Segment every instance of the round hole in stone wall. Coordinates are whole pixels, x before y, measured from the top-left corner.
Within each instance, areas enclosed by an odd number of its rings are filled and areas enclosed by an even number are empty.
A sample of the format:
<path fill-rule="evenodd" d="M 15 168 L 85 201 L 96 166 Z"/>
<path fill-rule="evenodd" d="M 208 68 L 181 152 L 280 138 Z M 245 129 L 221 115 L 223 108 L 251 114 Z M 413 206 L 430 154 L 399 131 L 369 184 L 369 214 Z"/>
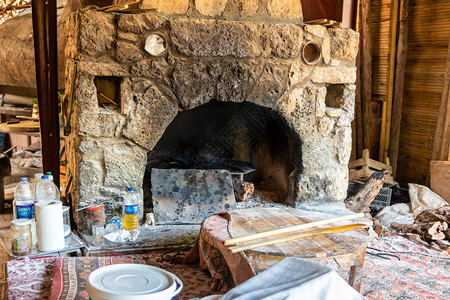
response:
<path fill-rule="evenodd" d="M 310 65 L 314 65 L 318 63 L 321 57 L 321 51 L 319 45 L 314 42 L 309 42 L 304 45 L 302 52 L 302 55 L 303 59 L 306 63 Z"/>
<path fill-rule="evenodd" d="M 165 39 L 161 34 L 155 33 L 151 33 L 147 38 L 145 42 L 145 50 L 150 54 L 153 56 L 159 56 L 165 53 L 165 52 L 167 48 L 167 44 Z"/>

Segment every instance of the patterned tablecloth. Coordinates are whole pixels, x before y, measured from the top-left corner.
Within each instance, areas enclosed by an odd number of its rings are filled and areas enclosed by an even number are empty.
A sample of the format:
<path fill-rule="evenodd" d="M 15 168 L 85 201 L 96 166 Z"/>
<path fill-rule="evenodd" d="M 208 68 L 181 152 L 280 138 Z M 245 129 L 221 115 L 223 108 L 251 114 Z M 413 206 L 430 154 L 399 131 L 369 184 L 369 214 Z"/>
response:
<path fill-rule="evenodd" d="M 199 242 L 186 258 L 186 262 L 200 262 L 203 268 L 209 270 L 215 281 L 213 286 L 213 280 L 210 275 L 199 269 L 197 265 L 172 264 L 161 260 L 161 252 L 150 252 L 146 254 L 123 257 L 74 258 L 48 257 L 25 260 L 11 260 L 7 264 L 8 299 L 45 299 L 51 295 L 64 295 L 60 299 L 88 299 L 85 290 L 86 279 L 90 272 L 99 266 L 112 263 L 131 262 L 144 263 L 165 269 L 177 275 L 184 282 L 184 289 L 177 299 L 188 299 L 217 293 L 212 287 L 222 287 L 222 291 L 226 291 L 229 287 L 217 285 L 224 280 L 233 276 L 215 245 L 221 245 L 220 241 L 229 238 L 226 220 L 218 216 L 211 219 L 207 230 L 203 227 Z M 369 299 L 447 299 L 450 294 L 450 256 L 437 251 L 425 248 L 399 236 L 394 236 L 383 238 L 375 238 L 369 244 L 365 263 L 361 293 Z M 345 280 L 348 276 L 348 269 L 339 267 L 332 259 L 325 259 L 320 261 L 336 270 Z M 384 253 L 392 254 L 400 258 L 377 256 Z M 207 240 L 203 237 L 207 232 L 211 233 Z M 251 276 L 244 268 L 246 276 Z"/>

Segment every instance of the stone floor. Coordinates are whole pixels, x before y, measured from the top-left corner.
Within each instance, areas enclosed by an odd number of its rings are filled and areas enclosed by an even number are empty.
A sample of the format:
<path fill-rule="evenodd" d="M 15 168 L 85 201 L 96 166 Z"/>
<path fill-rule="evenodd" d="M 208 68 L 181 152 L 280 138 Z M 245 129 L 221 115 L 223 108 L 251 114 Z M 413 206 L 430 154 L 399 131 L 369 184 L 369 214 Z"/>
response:
<path fill-rule="evenodd" d="M 7 297 L 7 293 L 6 272 L 6 262 L 10 260 L 10 257 L 4 248 L 0 246 L 0 299 L 6 299 Z M 10 223 L 12 219 L 12 209 L 7 209 L 2 213 L 0 215 L 0 227 L 9 226 Z"/>

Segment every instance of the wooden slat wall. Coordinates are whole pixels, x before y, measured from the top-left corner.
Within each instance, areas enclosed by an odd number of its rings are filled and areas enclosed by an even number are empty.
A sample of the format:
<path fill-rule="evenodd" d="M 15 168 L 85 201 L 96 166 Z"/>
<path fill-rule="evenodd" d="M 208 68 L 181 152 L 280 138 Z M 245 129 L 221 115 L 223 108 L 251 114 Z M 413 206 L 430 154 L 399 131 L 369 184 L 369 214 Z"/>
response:
<path fill-rule="evenodd" d="M 429 168 L 438 113 L 442 94 L 450 31 L 450 0 L 410 0 L 410 13 L 408 19 L 408 52 L 406 64 L 399 151 L 397 181 L 404 186 L 409 182 L 425 184 Z M 382 104 L 386 95 L 386 86 L 388 55 L 388 42 L 391 0 L 371 0 L 372 12 L 371 18 L 372 46 L 372 100 L 371 123 L 371 139 L 370 156 L 378 160 L 378 154 L 382 108 Z"/>
<path fill-rule="evenodd" d="M 397 180 L 402 184 L 410 182 L 425 184 L 429 169 L 435 131 L 444 83 L 444 76 L 450 32 L 450 2 L 446 0 L 411 0 L 410 5 L 408 43 L 408 52 L 406 64 L 404 92 L 402 110 Z"/>
<path fill-rule="evenodd" d="M 379 148 L 379 141 L 381 126 L 382 106 L 382 102 L 385 98 L 386 90 L 387 66 L 388 62 L 388 40 L 389 30 L 390 10 L 391 0 L 371 0 L 371 23 L 372 45 L 372 92 L 371 115 L 371 141 L 370 154 L 371 158 L 378 160 Z"/>

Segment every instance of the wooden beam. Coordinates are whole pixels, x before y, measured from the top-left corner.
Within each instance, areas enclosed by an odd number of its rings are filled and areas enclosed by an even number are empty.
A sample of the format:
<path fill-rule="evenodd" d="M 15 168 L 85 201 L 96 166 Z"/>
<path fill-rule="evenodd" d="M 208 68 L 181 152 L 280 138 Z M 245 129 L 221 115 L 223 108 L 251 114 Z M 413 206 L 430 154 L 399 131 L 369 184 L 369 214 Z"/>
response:
<path fill-rule="evenodd" d="M 355 105 L 354 122 L 352 122 L 352 127 L 354 139 L 354 147 L 352 153 L 352 160 L 354 160 L 361 156 L 364 148 L 363 139 L 363 133 L 362 110 L 362 99 L 361 92 L 362 94 L 361 77 L 361 48 L 357 55 L 356 62 L 357 72 L 355 98 Z M 355 7 L 357 12 L 356 11 L 355 29 L 357 32 L 361 32 L 361 7 L 358 2 Z"/>
<path fill-rule="evenodd" d="M 446 161 L 450 161 L 450 94 L 450 39 L 449 42 L 444 85 L 441 101 L 438 118 L 435 134 L 432 156 L 432 160 Z"/>
<path fill-rule="evenodd" d="M 399 0 L 392 0 L 391 5 L 390 23 L 389 30 L 389 43 L 387 79 L 386 86 L 386 93 L 385 100 L 383 104 L 382 113 L 382 118 L 380 138 L 379 160 L 384 163 L 388 153 L 389 146 L 392 105 L 394 82 L 394 76 L 396 53 L 397 24 L 398 20 L 398 14 Z"/>
<path fill-rule="evenodd" d="M 409 0 L 401 0 L 400 5 L 399 35 L 398 39 L 397 60 L 395 75 L 394 91 L 392 107 L 392 117 L 389 150 L 389 156 L 392 168 L 392 174 L 394 178 L 396 178 L 398 157 L 400 135 L 401 117 L 405 68 L 406 68 L 407 50 L 408 24 L 408 18 Z"/>
<path fill-rule="evenodd" d="M 32 0 L 32 10 L 33 32 L 35 55 L 36 77 L 38 96 L 40 121 L 43 168 L 44 172 L 51 171 L 56 185 L 59 189 L 59 142 L 60 136 L 59 125 L 58 102 L 58 96 L 57 59 L 57 37 L 56 32 L 57 28 L 56 17 L 56 0 L 49 0 L 45 1 L 37 0 Z"/>
<path fill-rule="evenodd" d="M 362 113 L 363 141 L 364 147 L 362 148 L 369 149 L 370 147 L 370 106 L 372 94 L 372 56 L 371 33 L 370 27 L 371 21 L 371 1 L 360 0 L 361 16 L 360 46 L 361 60 L 361 93 Z"/>

